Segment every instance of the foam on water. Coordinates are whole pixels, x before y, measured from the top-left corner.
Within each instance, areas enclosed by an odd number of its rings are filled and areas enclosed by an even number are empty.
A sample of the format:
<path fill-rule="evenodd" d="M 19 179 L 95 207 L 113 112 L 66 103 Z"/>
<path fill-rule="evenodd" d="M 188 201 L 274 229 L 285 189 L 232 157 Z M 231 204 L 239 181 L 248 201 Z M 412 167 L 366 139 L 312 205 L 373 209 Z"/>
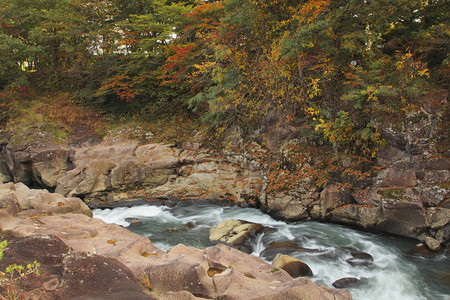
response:
<path fill-rule="evenodd" d="M 350 289 L 354 300 L 389 299 L 409 300 L 426 299 L 448 299 L 448 287 L 437 284 L 430 288 L 430 283 L 425 283 L 423 272 L 431 261 L 438 266 L 447 260 L 445 256 L 435 257 L 433 261 L 406 257 L 396 244 L 400 237 L 391 238 L 373 234 L 356 231 L 343 226 L 315 222 L 295 223 L 288 224 L 274 219 L 256 209 L 223 207 L 211 205 L 199 204 L 198 205 L 169 207 L 147 205 L 128 208 L 118 208 L 111 210 L 94 210 L 94 216 L 102 219 L 107 222 L 129 227 L 130 230 L 149 237 L 156 246 L 163 250 L 167 250 L 179 243 L 200 248 L 209 246 L 209 229 L 226 219 L 239 219 L 259 223 L 275 230 L 258 236 L 253 247 L 253 255 L 259 256 L 267 244 L 273 241 L 292 241 L 305 248 L 314 250 L 289 254 L 308 264 L 312 270 L 314 275 L 311 279 L 317 283 L 331 286 L 334 281 L 346 277 L 354 277 L 360 279 L 367 279 L 367 283 L 361 287 Z M 348 247 L 370 254 L 373 258 L 373 264 L 369 266 L 353 266 L 346 262 L 351 256 Z M 127 218 L 138 218 L 143 224 L 130 224 Z M 442 272 L 449 274 L 447 262 Z M 191 223 L 190 228 L 186 227 L 186 223 Z M 407 241 L 413 246 L 413 241 Z"/>
<path fill-rule="evenodd" d="M 144 218 L 153 217 L 157 216 L 170 218 L 172 215 L 166 211 L 167 207 L 161 206 L 141 205 L 143 206 L 127 207 L 122 207 L 111 209 L 94 209 L 93 211 L 94 217 L 101 219 L 106 222 L 115 224 L 120 225 L 125 227 L 129 226 L 132 222 L 126 220 L 135 218 L 137 219 Z"/>

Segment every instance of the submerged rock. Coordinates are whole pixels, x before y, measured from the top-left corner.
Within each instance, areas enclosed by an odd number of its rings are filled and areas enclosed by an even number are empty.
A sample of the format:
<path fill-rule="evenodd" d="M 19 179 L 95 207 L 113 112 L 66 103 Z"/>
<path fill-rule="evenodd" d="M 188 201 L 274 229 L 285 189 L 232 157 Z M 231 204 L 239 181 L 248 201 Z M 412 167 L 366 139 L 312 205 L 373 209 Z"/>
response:
<path fill-rule="evenodd" d="M 418 243 L 420 244 L 415 245 L 413 249 L 407 252 L 407 254 L 418 255 L 424 256 L 428 256 L 434 253 L 423 243 Z"/>
<path fill-rule="evenodd" d="M 375 266 L 373 262 L 373 257 L 369 253 L 363 252 L 355 248 L 351 247 L 344 247 L 341 249 L 343 249 L 348 252 L 349 252 L 352 257 L 346 260 L 347 263 L 354 267 L 361 267 L 374 268 Z"/>
<path fill-rule="evenodd" d="M 346 277 L 335 281 L 331 284 L 336 288 L 342 289 L 343 288 L 355 288 L 363 286 L 363 285 L 367 284 L 367 279 L 360 279 L 352 277 Z"/>
<path fill-rule="evenodd" d="M 298 245 L 298 244 L 291 241 L 286 241 L 284 242 L 270 242 L 260 254 L 260 256 L 265 258 L 268 260 L 273 260 L 274 258 L 277 254 L 281 254 L 288 255 L 293 253 L 308 252 L 315 252 L 319 251 L 315 249 L 310 249 L 304 248 Z"/>
<path fill-rule="evenodd" d="M 373 261 L 373 256 L 368 253 L 364 252 L 352 247 L 342 247 L 342 249 L 343 249 L 351 254 L 352 258 L 362 260 Z"/>

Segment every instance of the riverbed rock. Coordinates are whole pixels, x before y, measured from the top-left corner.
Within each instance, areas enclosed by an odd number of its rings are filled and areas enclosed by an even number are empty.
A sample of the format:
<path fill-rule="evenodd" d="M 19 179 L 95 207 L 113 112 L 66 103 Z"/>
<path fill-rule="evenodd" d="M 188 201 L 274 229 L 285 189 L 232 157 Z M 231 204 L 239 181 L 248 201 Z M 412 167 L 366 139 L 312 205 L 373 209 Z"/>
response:
<path fill-rule="evenodd" d="M 265 286 L 261 286 L 227 294 L 226 299 L 230 299 L 237 300 L 241 299 L 276 300 L 295 299 L 314 300 L 318 299 L 323 300 L 337 300 L 352 299 L 348 290 L 336 289 L 331 289 L 325 286 L 311 285 L 311 281 L 309 278 L 301 277 L 288 282 L 272 282 Z"/>
<path fill-rule="evenodd" d="M 169 291 L 159 296 L 159 299 L 162 300 L 192 300 L 203 299 L 205 298 L 200 298 L 195 296 L 191 293 L 186 291 L 181 291 L 175 292 Z"/>
<path fill-rule="evenodd" d="M 288 273 L 294 278 L 299 277 L 309 276 L 313 276 L 313 272 L 307 264 L 303 262 L 298 259 L 291 257 L 287 255 L 277 254 L 273 260 L 272 265 L 278 268 L 280 268 L 284 270 Z"/>
<path fill-rule="evenodd" d="M 357 278 L 351 277 L 346 277 L 337 280 L 331 284 L 336 288 L 342 289 L 345 288 L 357 288 L 367 283 L 367 278 L 366 280 L 362 280 Z"/>
<path fill-rule="evenodd" d="M 352 247 L 343 247 L 342 249 L 350 254 L 352 257 L 346 260 L 346 262 L 350 265 L 354 267 L 358 267 L 373 268 L 376 266 L 373 262 L 373 256 L 368 253 L 364 252 Z"/>
<path fill-rule="evenodd" d="M 351 247 L 343 247 L 341 248 L 347 252 L 349 252 L 352 257 L 352 258 L 356 259 L 361 260 L 373 261 L 373 257 L 369 253 L 361 251 L 355 248 Z"/>
<path fill-rule="evenodd" d="M 242 220 L 230 219 L 220 223 L 214 227 L 210 229 L 210 234 L 209 239 L 213 242 L 222 242 L 237 248 L 245 251 L 243 252 L 251 253 L 251 245 L 246 244 L 247 241 L 256 237 L 260 233 L 264 230 L 264 227 L 260 224 L 244 221 Z"/>
<path fill-rule="evenodd" d="M 433 252 L 423 243 L 419 243 L 414 246 L 414 248 L 407 252 L 409 254 L 423 256 L 431 256 L 431 255 Z"/>
<path fill-rule="evenodd" d="M 296 243 L 291 241 L 286 241 L 284 242 L 270 242 L 260 254 L 260 257 L 262 257 L 270 261 L 274 259 L 277 254 L 282 254 L 287 255 L 295 253 L 308 252 L 315 251 L 314 249 L 310 249 L 304 248 L 300 246 Z"/>

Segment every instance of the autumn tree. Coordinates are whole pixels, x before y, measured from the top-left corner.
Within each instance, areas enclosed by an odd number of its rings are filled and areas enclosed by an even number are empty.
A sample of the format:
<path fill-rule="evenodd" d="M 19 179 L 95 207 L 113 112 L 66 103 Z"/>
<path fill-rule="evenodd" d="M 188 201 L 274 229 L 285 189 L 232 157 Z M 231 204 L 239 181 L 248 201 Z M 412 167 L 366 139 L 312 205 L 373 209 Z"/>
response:
<path fill-rule="evenodd" d="M 379 131 L 384 123 L 403 119 L 405 115 L 420 108 L 427 93 L 437 89 L 430 80 L 433 76 L 444 78 L 436 73 L 447 73 L 448 37 L 445 33 L 445 16 L 438 13 L 443 11 L 444 1 L 382 1 L 342 1 L 322 0 L 300 1 L 243 1 L 230 0 L 221 2 L 225 11 L 219 26 L 215 31 L 215 40 L 207 47 L 214 50 L 214 59 L 209 64 L 196 66 L 198 70 L 190 75 L 199 78 L 211 73 L 211 83 L 191 99 L 195 104 L 207 103 L 209 119 L 218 127 L 238 126 L 249 129 L 264 126 L 282 126 L 287 123 L 297 126 L 309 127 L 319 133 L 338 149 L 373 157 L 382 141 Z M 421 36 L 433 37 L 428 48 L 420 40 Z M 437 14 L 438 18 L 429 18 Z"/>
<path fill-rule="evenodd" d="M 124 107 L 124 110 L 145 112 L 156 108 L 160 108 L 166 104 L 174 101 L 175 95 L 170 90 L 161 86 L 160 72 L 157 70 L 164 64 L 166 57 L 165 48 L 172 43 L 181 29 L 180 25 L 184 15 L 190 11 L 190 7 L 182 3 L 173 2 L 169 4 L 163 0 L 141 1 L 140 11 L 129 15 L 116 23 L 122 36 L 117 42 L 119 51 L 115 55 L 117 59 L 114 64 L 103 79 L 94 96 L 102 101 L 103 105 L 120 107 Z"/>

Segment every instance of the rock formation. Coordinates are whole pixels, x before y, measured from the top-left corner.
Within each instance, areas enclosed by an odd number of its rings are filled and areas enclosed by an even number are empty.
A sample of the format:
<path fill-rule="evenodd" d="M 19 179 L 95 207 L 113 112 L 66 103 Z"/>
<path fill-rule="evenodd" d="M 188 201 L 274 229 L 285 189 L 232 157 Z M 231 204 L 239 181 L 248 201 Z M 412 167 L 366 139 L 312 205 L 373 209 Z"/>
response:
<path fill-rule="evenodd" d="M 247 253 L 251 253 L 253 249 L 251 247 L 251 243 L 247 243 L 253 240 L 259 233 L 263 232 L 264 228 L 261 224 L 258 224 L 241 220 L 230 219 L 222 222 L 217 225 L 210 230 L 210 236 L 209 238 L 211 242 L 221 242 L 227 244 Z"/>
<path fill-rule="evenodd" d="M 131 232 L 117 225 L 107 224 L 100 220 L 91 217 L 90 211 L 79 198 L 67 198 L 40 190 L 33 190 L 20 183 L 0 184 L 0 237 L 11 240 L 11 248 L 5 250 L 5 260 L 0 261 L 0 269 L 13 262 L 27 264 L 35 259 L 42 263 L 43 277 L 38 278 L 29 285 L 20 287 L 21 291 L 28 292 L 30 288 L 39 286 L 34 295 L 43 299 L 57 299 L 63 295 L 67 298 L 75 299 L 83 297 L 117 299 L 180 299 L 213 298 L 244 299 L 352 299 L 348 290 L 338 290 L 316 285 L 307 278 L 292 278 L 287 272 L 275 268 L 260 258 L 248 255 L 237 250 L 221 244 L 201 250 L 178 245 L 166 252 L 155 247 L 149 239 Z M 138 278 L 145 287 L 138 285 L 135 278 Z"/>
<path fill-rule="evenodd" d="M 72 147 L 39 139 L 31 143 L 28 139 L 15 140 L 10 138 L 8 142 L 1 145 L 0 160 L 0 179 L 8 181 L 38 184 L 53 189 L 62 195 L 79 197 L 90 206 L 114 206 L 120 203 L 134 201 L 201 199 L 228 201 L 245 205 L 258 205 L 266 212 L 276 218 L 293 221 L 304 220 L 317 220 L 345 224 L 369 230 L 387 232 L 417 239 L 423 242 L 430 236 L 440 244 L 446 244 L 450 239 L 450 207 L 449 192 L 450 164 L 445 153 L 440 153 L 431 141 L 431 132 L 421 130 L 413 127 L 399 133 L 387 128 L 383 133 L 388 144 L 379 151 L 376 172 L 368 175 L 368 166 L 347 156 L 335 159 L 334 164 L 339 164 L 341 172 L 349 172 L 347 183 L 331 182 L 323 187 L 313 184 L 324 170 L 314 168 L 320 164 L 327 165 L 319 156 L 313 157 L 311 148 L 297 156 L 290 148 L 299 141 L 290 140 L 280 149 L 279 166 L 274 177 L 267 163 L 268 151 L 253 142 L 248 149 L 212 151 L 187 142 L 170 145 L 141 143 L 125 139 L 106 139 L 98 144 Z M 295 172 L 303 176 L 291 176 L 291 181 L 284 180 Z M 351 173 L 366 174 L 364 180 Z"/>

